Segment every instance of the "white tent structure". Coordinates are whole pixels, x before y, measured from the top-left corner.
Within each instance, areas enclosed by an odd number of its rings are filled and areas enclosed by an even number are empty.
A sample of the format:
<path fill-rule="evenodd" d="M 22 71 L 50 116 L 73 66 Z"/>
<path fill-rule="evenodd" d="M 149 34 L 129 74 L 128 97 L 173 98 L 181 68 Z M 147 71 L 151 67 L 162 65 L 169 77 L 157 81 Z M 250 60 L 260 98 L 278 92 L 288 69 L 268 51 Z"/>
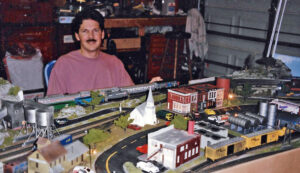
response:
<path fill-rule="evenodd" d="M 154 101 L 151 88 L 149 88 L 149 91 L 147 101 L 136 107 L 130 114 L 130 115 L 129 119 L 133 119 L 134 121 L 130 124 L 134 124 L 143 127 L 147 124 L 152 125 L 154 125 L 158 123 L 158 119 L 157 121 L 155 110 Z"/>

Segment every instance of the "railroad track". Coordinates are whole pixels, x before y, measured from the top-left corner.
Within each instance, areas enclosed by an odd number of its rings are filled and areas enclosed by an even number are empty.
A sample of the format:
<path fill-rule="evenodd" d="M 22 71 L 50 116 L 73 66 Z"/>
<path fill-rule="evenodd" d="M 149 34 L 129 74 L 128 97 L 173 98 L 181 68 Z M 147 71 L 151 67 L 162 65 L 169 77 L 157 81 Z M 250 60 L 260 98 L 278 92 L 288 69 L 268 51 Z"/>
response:
<path fill-rule="evenodd" d="M 112 121 L 116 119 L 120 116 L 124 114 L 126 114 L 131 110 L 126 111 L 119 114 L 115 115 L 99 120 L 94 121 L 89 123 L 77 126 L 76 127 L 61 131 L 59 131 L 59 134 L 63 134 L 67 134 L 72 135 L 73 139 L 77 139 L 85 135 L 87 130 L 97 127 L 104 129 L 106 129 L 114 122 Z M 32 150 L 35 139 L 33 136 L 29 141 L 24 147 L 23 144 L 26 140 L 20 141 L 14 145 L 1 149 L 0 154 L 0 161 L 5 162 L 9 162 L 17 157 L 23 156 L 31 152 Z M 54 133 L 55 136 L 59 135 L 58 134 Z"/>
<path fill-rule="evenodd" d="M 242 157 L 242 155 L 246 154 L 249 152 L 251 152 L 262 149 L 263 148 L 271 146 L 269 145 L 274 145 L 279 143 L 282 141 L 277 141 L 277 142 L 264 145 L 260 146 L 261 147 L 254 148 L 230 155 L 214 161 L 208 160 L 207 160 L 196 166 L 184 172 L 185 173 L 190 173 L 207 172 L 211 172 L 228 167 L 233 166 L 233 165 L 243 163 L 252 160 L 264 157 L 281 152 L 285 151 L 287 150 L 281 150 L 274 152 L 275 151 L 260 154 L 256 155 L 250 155 L 246 157 Z"/>
<path fill-rule="evenodd" d="M 131 108 L 123 108 L 124 112 L 98 120 L 74 127 L 66 130 L 60 131 L 59 130 L 59 134 L 68 134 L 73 136 L 71 137 L 76 140 L 85 135 L 86 135 L 87 130 L 97 127 L 103 129 L 107 129 L 112 125 L 114 120 L 118 118 L 119 116 L 127 114 L 134 109 Z M 0 149 L 0 161 L 5 163 L 10 162 L 20 157 L 27 155 L 31 152 L 33 148 L 33 144 L 36 139 L 33 136 L 25 146 L 23 145 L 25 141 L 26 140 L 20 141 L 19 141 L 13 145 L 2 149 Z M 88 117 L 88 115 L 86 118 L 82 119 L 78 119 L 78 121 L 88 120 L 88 119 L 96 117 L 94 116 Z M 163 99 L 155 103 L 155 105 L 162 103 L 166 101 L 166 99 Z M 119 108 L 109 108 L 113 111 L 109 113 L 119 111 Z M 55 136 L 59 135 L 55 133 L 54 133 Z"/>

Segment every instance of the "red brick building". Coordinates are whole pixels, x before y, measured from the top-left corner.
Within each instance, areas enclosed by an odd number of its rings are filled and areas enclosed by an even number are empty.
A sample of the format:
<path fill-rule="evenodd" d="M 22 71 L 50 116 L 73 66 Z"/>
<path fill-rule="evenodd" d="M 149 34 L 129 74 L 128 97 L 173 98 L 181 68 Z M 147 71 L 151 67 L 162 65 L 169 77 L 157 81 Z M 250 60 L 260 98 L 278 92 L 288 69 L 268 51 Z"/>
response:
<path fill-rule="evenodd" d="M 197 111 L 198 109 L 198 104 L 202 104 L 202 108 L 221 107 L 223 103 L 224 93 L 224 89 L 222 88 L 218 88 L 215 86 L 211 84 L 195 84 L 197 85 L 185 86 L 180 88 L 170 89 L 168 91 L 168 109 L 181 113 L 189 113 L 193 111 Z"/>
<path fill-rule="evenodd" d="M 198 104 L 197 96 L 198 92 L 194 90 L 189 88 L 183 87 L 181 88 L 169 89 L 168 92 L 168 109 L 181 113 L 189 113 L 193 110 L 197 110 L 197 102 Z"/>
<path fill-rule="evenodd" d="M 198 92 L 198 97 L 199 103 L 202 102 L 206 102 L 206 106 L 204 107 L 221 107 L 223 103 L 224 95 L 224 90 L 223 88 L 219 88 L 214 85 L 210 84 L 196 84 L 188 87 L 194 89 Z"/>

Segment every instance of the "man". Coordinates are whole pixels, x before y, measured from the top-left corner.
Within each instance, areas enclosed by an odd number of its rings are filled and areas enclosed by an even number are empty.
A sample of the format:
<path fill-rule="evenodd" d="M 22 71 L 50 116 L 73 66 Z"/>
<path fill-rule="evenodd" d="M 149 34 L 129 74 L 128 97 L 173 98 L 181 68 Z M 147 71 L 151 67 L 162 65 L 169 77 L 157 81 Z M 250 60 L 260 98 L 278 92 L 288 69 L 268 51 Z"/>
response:
<path fill-rule="evenodd" d="M 75 36 L 76 40 L 80 42 L 80 49 L 71 52 L 60 57 L 56 63 L 51 73 L 48 88 L 47 95 L 72 93 L 76 93 L 82 91 L 86 91 L 95 89 L 115 87 L 120 87 L 134 85 L 134 83 L 125 69 L 123 63 L 116 56 L 110 55 L 99 50 L 104 36 L 104 19 L 98 11 L 90 9 L 87 9 L 77 14 L 72 23 L 72 29 Z M 156 77 L 149 82 L 160 81 L 161 77 Z"/>

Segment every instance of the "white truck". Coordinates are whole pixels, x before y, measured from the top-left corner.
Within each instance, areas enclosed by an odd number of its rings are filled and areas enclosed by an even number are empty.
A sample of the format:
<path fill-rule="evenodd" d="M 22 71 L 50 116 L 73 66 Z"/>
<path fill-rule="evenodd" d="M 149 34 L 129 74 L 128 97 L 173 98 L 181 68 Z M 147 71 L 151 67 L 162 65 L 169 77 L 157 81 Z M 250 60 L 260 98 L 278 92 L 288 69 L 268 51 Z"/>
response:
<path fill-rule="evenodd" d="M 218 125 L 222 125 L 227 121 L 228 117 L 228 114 L 226 117 L 226 113 L 225 115 L 221 115 L 209 116 L 208 119 L 210 122 L 213 122 Z"/>
<path fill-rule="evenodd" d="M 151 173 L 157 173 L 159 172 L 159 168 L 154 165 L 153 163 L 149 162 L 147 162 L 139 161 L 136 166 L 138 168 L 146 172 Z"/>

